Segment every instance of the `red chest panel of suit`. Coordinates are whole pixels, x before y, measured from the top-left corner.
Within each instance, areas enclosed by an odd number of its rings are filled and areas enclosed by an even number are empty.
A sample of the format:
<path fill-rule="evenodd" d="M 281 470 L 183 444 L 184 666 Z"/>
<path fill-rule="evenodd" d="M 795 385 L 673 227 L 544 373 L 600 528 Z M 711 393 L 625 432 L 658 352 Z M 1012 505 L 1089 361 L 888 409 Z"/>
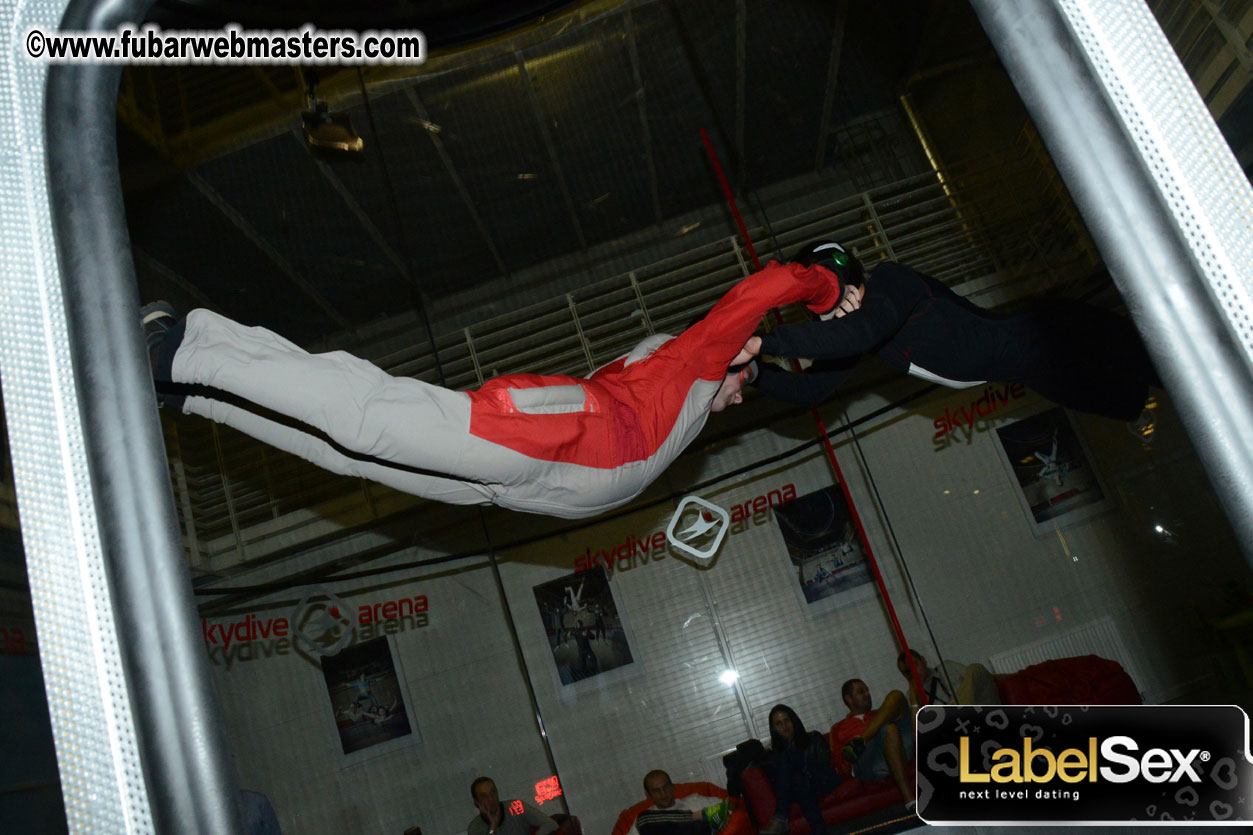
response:
<path fill-rule="evenodd" d="M 470 434 L 538 460 L 574 464 L 602 469 L 612 469 L 634 461 L 647 459 L 661 443 L 645 430 L 650 421 L 641 421 L 638 410 L 615 395 L 624 391 L 616 375 L 607 369 L 592 380 L 556 375 L 508 375 L 490 380 L 476 391 L 467 392 L 472 400 Z M 545 402 L 544 392 L 530 393 L 532 389 L 554 390 L 557 395 Z M 581 399 L 574 388 L 581 390 Z"/>

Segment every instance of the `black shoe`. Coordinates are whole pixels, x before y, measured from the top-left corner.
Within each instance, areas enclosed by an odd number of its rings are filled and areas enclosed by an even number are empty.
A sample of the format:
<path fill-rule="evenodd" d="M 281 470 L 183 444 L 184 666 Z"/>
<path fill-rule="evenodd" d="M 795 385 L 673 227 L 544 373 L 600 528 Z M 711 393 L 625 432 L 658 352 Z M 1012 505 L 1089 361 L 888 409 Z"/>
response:
<path fill-rule="evenodd" d="M 166 301 L 156 301 L 143 306 L 140 311 L 141 322 L 151 363 L 154 358 L 154 354 L 163 342 L 166 334 L 176 321 L 174 308 Z"/>
<path fill-rule="evenodd" d="M 157 398 L 158 407 L 181 407 L 182 397 L 162 394 L 159 389 L 161 383 L 171 382 L 171 367 L 177 344 L 167 345 L 169 332 L 181 324 L 172 305 L 164 301 L 156 301 L 143 306 L 140 311 L 141 322 L 144 332 L 151 372 L 158 387 Z M 181 332 L 179 332 L 177 341 L 181 342 Z"/>
<path fill-rule="evenodd" d="M 847 762 L 851 765 L 856 763 L 864 751 L 866 744 L 861 737 L 855 737 L 841 749 L 842 754 Z"/>
<path fill-rule="evenodd" d="M 1156 433 L 1155 411 L 1158 405 L 1155 396 L 1150 396 L 1146 401 L 1145 405 L 1140 415 L 1137 419 L 1127 423 L 1129 430 L 1134 437 L 1147 447 L 1152 445 Z"/>

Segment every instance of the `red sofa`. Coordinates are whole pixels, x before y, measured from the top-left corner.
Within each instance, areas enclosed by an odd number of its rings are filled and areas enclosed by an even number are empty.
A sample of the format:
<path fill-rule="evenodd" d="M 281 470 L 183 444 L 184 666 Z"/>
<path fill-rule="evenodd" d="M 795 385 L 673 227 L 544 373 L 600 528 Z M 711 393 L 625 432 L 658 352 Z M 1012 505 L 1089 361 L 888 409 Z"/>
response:
<path fill-rule="evenodd" d="M 1095 655 L 1045 661 L 1014 673 L 993 676 L 1002 704 L 1066 705 L 1141 704 L 1142 700 L 1134 682 L 1118 663 Z M 833 747 L 833 767 L 845 778 L 838 788 L 819 802 L 827 826 L 905 801 L 891 779 L 865 783 L 850 776 L 850 769 L 839 750 Z M 777 796 L 765 772 L 757 765 L 744 770 L 742 779 L 748 804 L 758 827 L 764 827 L 773 815 Z M 790 821 L 791 835 L 809 835 L 810 827 L 798 808 L 794 806 Z M 914 782 L 915 772 L 912 766 L 909 770 L 910 783 Z"/>
<path fill-rule="evenodd" d="M 841 821 L 861 816 L 881 808 L 906 802 L 891 778 L 873 782 L 864 782 L 850 776 L 851 769 L 837 749 L 833 754 L 833 765 L 844 779 L 836 790 L 820 800 L 824 822 L 829 826 Z M 742 779 L 747 801 L 758 827 L 764 827 L 773 816 L 777 798 L 774 788 L 763 769 L 752 765 L 743 772 Z M 791 835 L 809 835 L 810 827 L 798 807 L 794 806 L 789 820 Z M 911 764 L 908 781 L 913 785 L 915 772 Z"/>
<path fill-rule="evenodd" d="M 1134 681 L 1117 662 L 1094 655 L 1045 661 L 1011 674 L 994 675 L 994 681 L 1003 704 L 1014 705 L 1099 705 L 1142 704 L 1142 699 Z"/>

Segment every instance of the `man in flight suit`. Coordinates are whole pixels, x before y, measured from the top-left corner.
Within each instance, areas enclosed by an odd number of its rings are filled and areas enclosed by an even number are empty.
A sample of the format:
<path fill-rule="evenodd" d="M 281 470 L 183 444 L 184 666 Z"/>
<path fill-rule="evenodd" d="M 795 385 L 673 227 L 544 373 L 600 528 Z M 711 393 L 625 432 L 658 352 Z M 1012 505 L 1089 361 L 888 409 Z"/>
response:
<path fill-rule="evenodd" d="M 676 337 L 657 334 L 586 378 L 561 375 L 516 374 L 493 378 L 475 391 L 453 391 L 415 379 L 392 377 L 368 362 L 343 352 L 312 355 L 266 329 L 246 327 L 205 309 L 196 309 L 180 320 L 164 302 L 145 307 L 142 317 L 157 389 L 180 383 L 176 392 L 159 394 L 159 402 L 223 423 L 338 474 L 368 478 L 407 493 L 454 504 L 486 504 L 566 518 L 590 517 L 635 499 L 697 436 L 709 415 L 739 401 L 745 370 L 727 370 L 767 310 L 801 301 L 817 314 L 834 308 L 840 300 L 841 284 L 827 268 L 773 262 L 731 288 L 704 318 Z"/>

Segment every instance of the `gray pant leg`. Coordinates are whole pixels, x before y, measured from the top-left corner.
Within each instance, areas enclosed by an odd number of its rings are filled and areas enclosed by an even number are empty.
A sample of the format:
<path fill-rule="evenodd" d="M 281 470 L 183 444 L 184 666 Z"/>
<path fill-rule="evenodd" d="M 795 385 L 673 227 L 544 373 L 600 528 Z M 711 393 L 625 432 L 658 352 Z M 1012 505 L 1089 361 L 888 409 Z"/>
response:
<path fill-rule="evenodd" d="M 416 473 L 346 456 L 318 437 L 292 428 L 231 404 L 205 397 L 189 396 L 186 400 L 184 410 L 236 429 L 267 444 L 305 459 L 324 469 L 342 475 L 366 478 L 405 493 L 446 503 L 470 505 L 491 503 L 495 493 L 485 486 Z"/>
<path fill-rule="evenodd" d="M 269 330 L 239 324 L 207 310 L 197 309 L 188 314 L 184 338 L 173 360 L 172 377 L 175 382 L 208 385 L 317 428 L 346 450 L 386 461 L 457 477 L 467 475 L 458 468 L 469 433 L 470 401 L 467 395 L 412 379 L 392 377 L 370 363 L 342 351 L 312 355 Z M 316 448 L 299 438 L 290 439 L 275 430 L 264 440 L 336 472 L 345 472 L 341 456 L 325 443 Z M 216 419 L 203 404 L 194 412 Z M 307 434 L 280 426 L 285 431 L 308 439 Z M 205 398 L 188 398 L 187 411 L 193 411 L 191 401 Z"/>

